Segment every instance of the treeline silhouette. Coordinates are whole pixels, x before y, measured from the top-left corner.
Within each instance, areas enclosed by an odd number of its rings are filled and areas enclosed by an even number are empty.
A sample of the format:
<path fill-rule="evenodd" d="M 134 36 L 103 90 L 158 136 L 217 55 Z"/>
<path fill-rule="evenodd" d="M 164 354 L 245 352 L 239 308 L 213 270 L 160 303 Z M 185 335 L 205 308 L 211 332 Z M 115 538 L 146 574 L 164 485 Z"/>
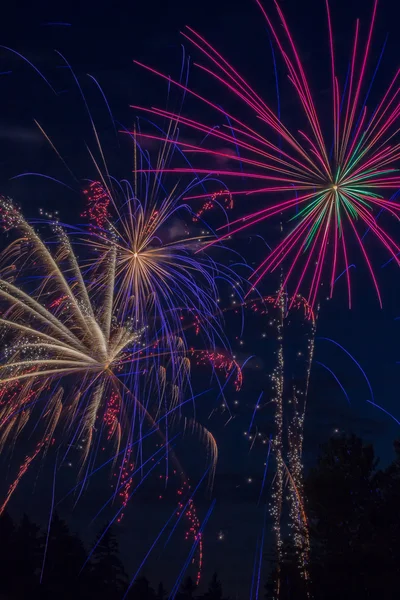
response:
<path fill-rule="evenodd" d="M 373 447 L 354 435 L 333 438 L 322 449 L 316 465 L 305 480 L 306 511 L 310 536 L 311 551 L 307 568 L 309 580 L 304 579 L 297 566 L 296 553 L 290 540 L 285 541 L 284 558 L 280 568 L 276 565 L 267 583 L 265 596 L 268 600 L 276 598 L 277 583 L 279 579 L 279 600 L 339 600 L 361 599 L 388 600 L 400 597 L 400 442 L 394 442 L 395 459 L 386 469 L 379 469 Z"/>
<path fill-rule="evenodd" d="M 322 449 L 316 465 L 309 473 L 305 482 L 306 510 L 311 549 L 306 569 L 310 577 L 306 580 L 299 569 L 295 550 L 290 537 L 285 543 L 283 560 L 279 566 L 271 562 L 270 575 L 266 572 L 265 598 L 269 600 L 337 600 L 372 599 L 384 600 L 399 597 L 400 581 L 400 442 L 395 443 L 395 459 L 387 468 L 379 470 L 373 447 L 355 436 L 333 438 Z M 0 600 L 38 599 L 43 600 L 121 600 L 128 589 L 129 580 L 119 555 L 117 538 L 112 528 L 99 533 L 97 546 L 83 569 L 87 556 L 83 543 L 58 515 L 54 516 L 48 536 L 25 515 L 16 524 L 6 512 L 0 519 Z M 175 597 L 178 600 L 226 600 L 221 583 L 215 573 L 206 592 L 201 594 L 190 576 L 185 579 Z M 155 589 L 145 577 L 139 577 L 132 585 L 126 596 L 127 600 L 166 600 L 170 595 L 161 582 Z M 242 590 L 233 597 L 249 598 Z M 275 593 L 279 581 L 279 596 Z M 153 583 L 158 581 L 154 573 Z"/>
<path fill-rule="evenodd" d="M 112 528 L 100 532 L 97 538 L 98 543 L 86 565 L 87 554 L 80 538 L 69 530 L 67 523 L 56 514 L 53 518 L 48 536 L 26 515 L 17 523 L 5 512 L 0 518 L 0 600 L 24 600 L 28 599 L 53 600 L 121 600 L 128 588 L 129 580 L 119 555 L 118 542 Z M 155 590 L 144 576 L 133 582 L 126 596 L 127 600 L 166 600 L 169 595 L 162 582 Z M 207 592 L 200 597 L 205 600 L 224 600 L 221 583 L 215 573 L 211 580 Z M 191 577 L 186 577 L 176 596 L 177 600 L 192 600 L 197 590 L 195 583 Z"/>

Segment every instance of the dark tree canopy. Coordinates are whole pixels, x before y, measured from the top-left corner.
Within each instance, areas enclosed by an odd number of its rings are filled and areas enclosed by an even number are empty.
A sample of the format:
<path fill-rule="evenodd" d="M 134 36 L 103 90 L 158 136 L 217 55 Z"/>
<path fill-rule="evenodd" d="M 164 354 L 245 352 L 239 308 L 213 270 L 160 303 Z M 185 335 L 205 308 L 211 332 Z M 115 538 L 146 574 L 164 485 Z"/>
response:
<path fill-rule="evenodd" d="M 197 586 L 191 576 L 187 576 L 184 580 L 176 597 L 179 600 L 193 600 L 194 597 L 197 590 Z"/>
<path fill-rule="evenodd" d="M 395 458 L 387 468 L 379 470 L 373 448 L 355 436 L 333 438 L 322 449 L 315 466 L 305 479 L 305 498 L 311 548 L 307 569 L 310 577 L 307 582 L 298 569 L 295 549 L 290 539 L 284 542 L 283 559 L 278 567 L 273 561 L 270 575 L 266 574 L 265 597 L 270 600 L 277 598 L 276 592 L 279 581 L 279 600 L 354 600 L 360 598 L 367 600 L 390 600 L 397 597 L 400 586 L 400 520 L 397 513 L 400 502 L 400 442 L 395 442 Z M 49 531 L 45 561 L 47 531 L 43 531 L 25 515 L 17 523 L 5 512 L 0 518 L 0 600 L 24 600 L 28 598 L 44 600 L 121 600 L 128 589 L 129 580 L 119 555 L 116 530 L 103 528 L 98 535 L 89 555 L 79 537 L 71 532 L 66 522 L 55 513 Z M 215 572 L 206 588 L 198 588 L 190 575 L 183 579 L 175 600 L 226 600 L 221 582 Z M 152 582 L 142 575 L 131 584 L 126 600 L 166 600 L 169 596 L 163 584 L 159 583 L 155 590 L 153 586 L 158 579 L 158 573 L 151 573 Z"/>
<path fill-rule="evenodd" d="M 136 579 L 133 583 L 128 596 L 129 600 L 155 600 L 156 595 L 154 590 L 151 586 L 147 578 L 143 576 Z"/>
<path fill-rule="evenodd" d="M 310 588 L 306 587 L 297 567 L 290 541 L 285 545 L 284 558 L 280 571 L 275 567 L 266 586 L 266 598 L 273 599 L 278 579 L 280 583 L 280 600 L 292 598 L 299 600 L 307 599 L 307 591 L 315 598 L 351 600 L 355 598 L 391 598 L 400 585 L 400 550 L 398 542 L 400 531 L 398 508 L 400 501 L 400 444 L 395 443 L 396 459 L 386 470 L 377 470 L 378 464 L 372 445 L 364 444 L 360 438 L 353 436 L 332 439 L 323 447 L 316 466 L 310 472 L 305 483 L 306 508 L 309 524 L 311 547 L 310 561 L 308 568 L 310 575 Z"/>
<path fill-rule="evenodd" d="M 91 577 L 98 595 L 103 595 L 111 600 L 120 600 L 126 589 L 128 581 L 123 565 L 119 557 L 119 549 L 117 539 L 111 528 L 104 528 L 100 533 L 96 539 L 95 548 L 91 557 Z"/>
<path fill-rule="evenodd" d="M 156 600 L 166 600 L 167 596 L 168 598 L 168 593 L 164 586 L 162 582 L 160 582 L 157 587 Z"/>
<path fill-rule="evenodd" d="M 222 584 L 218 578 L 217 573 L 214 573 L 208 587 L 207 592 L 201 597 L 205 600 L 223 600 L 223 595 Z"/>

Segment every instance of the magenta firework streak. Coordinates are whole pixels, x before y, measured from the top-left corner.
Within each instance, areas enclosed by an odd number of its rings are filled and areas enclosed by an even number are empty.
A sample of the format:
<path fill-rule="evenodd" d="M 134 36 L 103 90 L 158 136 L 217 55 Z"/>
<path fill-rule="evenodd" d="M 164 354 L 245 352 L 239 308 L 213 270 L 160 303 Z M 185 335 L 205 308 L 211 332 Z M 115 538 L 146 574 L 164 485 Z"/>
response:
<path fill-rule="evenodd" d="M 230 125 L 218 128 L 178 115 L 174 117 L 180 123 L 205 134 L 209 147 L 182 142 L 181 147 L 186 153 L 198 153 L 241 167 L 196 169 L 198 173 L 208 173 L 236 179 L 238 187 L 247 181 L 254 183 L 250 189 L 240 189 L 232 193 L 249 195 L 262 194 L 265 199 L 265 207 L 249 213 L 220 229 L 222 239 L 248 228 L 253 228 L 273 217 L 288 215 L 290 229 L 253 273 L 252 282 L 255 287 L 264 276 L 285 264 L 286 272 L 281 289 L 291 286 L 291 297 L 296 298 L 298 292 L 304 290 L 310 305 L 314 307 L 320 286 L 324 281 L 329 285 L 331 297 L 337 277 L 344 272 L 347 281 L 348 301 L 351 307 L 350 256 L 356 246 L 372 279 L 381 306 L 381 295 L 371 256 L 365 246 L 364 237 L 366 229 L 372 233 L 398 265 L 400 248 L 383 224 L 378 224 L 380 212 L 399 220 L 400 207 L 391 195 L 400 188 L 400 177 L 396 167 L 400 158 L 400 145 L 398 140 L 400 107 L 398 68 L 376 107 L 371 110 L 367 105 L 373 79 L 368 81 L 367 73 L 378 2 L 374 1 L 371 22 L 363 36 L 357 19 L 350 55 L 349 73 L 346 84 L 338 75 L 335 59 L 335 49 L 329 4 L 326 0 L 328 43 L 330 51 L 332 125 L 328 126 L 333 135 L 326 135 L 300 56 L 281 8 L 275 0 L 279 24 L 273 23 L 260 1 L 256 0 L 272 34 L 273 39 L 286 66 L 288 77 L 301 107 L 302 123 L 293 131 L 216 49 L 190 27 L 183 35 L 209 60 L 210 66 L 196 65 L 245 104 L 255 115 L 259 124 L 254 128 L 207 99 L 177 83 L 182 88 L 230 120 Z M 221 142 L 234 146 L 241 154 L 221 149 Z M 175 115 L 154 107 L 151 112 L 163 117 Z"/>

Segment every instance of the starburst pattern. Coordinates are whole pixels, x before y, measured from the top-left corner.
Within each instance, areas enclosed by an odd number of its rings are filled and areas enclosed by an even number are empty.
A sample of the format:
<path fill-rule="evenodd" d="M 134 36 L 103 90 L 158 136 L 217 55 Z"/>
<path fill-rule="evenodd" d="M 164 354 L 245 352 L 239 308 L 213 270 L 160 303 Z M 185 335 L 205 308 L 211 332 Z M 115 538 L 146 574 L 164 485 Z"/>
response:
<path fill-rule="evenodd" d="M 328 138 L 298 51 L 281 8 L 275 0 L 280 26 L 275 26 L 260 1 L 256 0 L 282 57 L 305 120 L 305 128 L 293 131 L 210 43 L 189 27 L 183 35 L 210 60 L 211 67 L 198 66 L 237 97 L 256 115 L 259 125 L 254 127 L 229 113 L 232 128 L 215 128 L 180 115 L 175 115 L 176 122 L 206 134 L 208 142 L 231 144 L 240 150 L 240 157 L 214 147 L 183 143 L 181 148 L 187 153 L 199 153 L 241 163 L 241 169 L 217 169 L 213 167 L 199 171 L 243 181 L 254 181 L 256 186 L 235 193 L 267 197 L 282 195 L 281 199 L 230 223 L 228 233 L 221 232 L 221 239 L 248 228 L 257 226 L 275 216 L 297 211 L 288 221 L 293 223 L 290 230 L 255 271 L 252 281 L 255 287 L 267 273 L 275 272 L 284 262 L 288 266 L 281 290 L 294 280 L 292 298 L 305 287 L 309 303 L 314 307 L 321 283 L 327 281 L 331 296 L 341 268 L 346 274 L 349 303 L 351 307 L 350 252 L 354 251 L 350 235 L 355 242 L 371 276 L 380 303 L 381 295 L 371 256 L 366 249 L 363 233 L 368 229 L 382 245 L 398 265 L 400 248 L 385 226 L 377 222 L 382 211 L 399 221 L 400 208 L 390 195 L 390 190 L 397 192 L 400 182 L 397 167 L 400 156 L 398 137 L 400 110 L 398 69 L 374 110 L 368 110 L 367 65 L 370 58 L 372 37 L 376 18 L 377 0 L 373 3 L 373 11 L 365 42 L 361 41 L 360 24 L 357 20 L 350 60 L 350 68 L 347 86 L 341 81 L 336 70 L 334 43 L 329 5 L 326 1 L 331 62 L 332 98 L 331 102 L 333 131 L 332 142 Z M 176 84 L 224 115 L 228 114 L 214 103 L 176 82 Z M 164 117 L 175 118 L 172 114 L 157 108 L 150 111 Z"/>

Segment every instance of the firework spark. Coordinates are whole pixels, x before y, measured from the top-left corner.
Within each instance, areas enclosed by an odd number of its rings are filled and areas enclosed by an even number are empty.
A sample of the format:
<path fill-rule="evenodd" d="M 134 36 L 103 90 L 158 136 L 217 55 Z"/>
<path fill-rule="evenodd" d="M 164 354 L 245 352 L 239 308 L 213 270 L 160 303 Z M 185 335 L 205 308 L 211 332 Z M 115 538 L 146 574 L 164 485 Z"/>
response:
<path fill-rule="evenodd" d="M 243 382 L 243 375 L 241 367 L 236 360 L 225 352 L 213 351 L 198 351 L 191 349 L 192 354 L 196 356 L 196 365 L 200 366 L 211 365 L 215 371 L 224 373 L 226 378 L 229 378 L 232 373 L 235 372 L 234 386 L 237 393 L 241 389 Z"/>

